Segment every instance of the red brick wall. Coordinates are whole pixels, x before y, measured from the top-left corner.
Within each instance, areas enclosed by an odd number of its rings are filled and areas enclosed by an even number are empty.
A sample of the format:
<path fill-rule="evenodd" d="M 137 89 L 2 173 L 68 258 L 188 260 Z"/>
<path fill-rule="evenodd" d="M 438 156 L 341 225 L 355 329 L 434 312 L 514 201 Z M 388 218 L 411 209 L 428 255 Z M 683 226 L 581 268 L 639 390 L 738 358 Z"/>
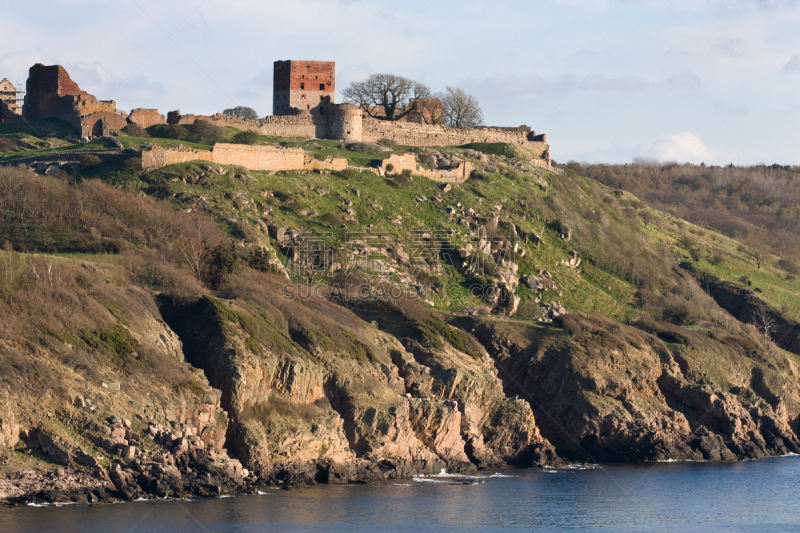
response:
<path fill-rule="evenodd" d="M 47 66 L 37 64 L 30 68 L 23 114 L 27 119 L 33 119 L 57 117 L 63 114 L 61 98 L 66 95 L 76 95 L 91 96 L 80 88 L 70 77 L 66 70 L 59 65 Z"/>
<path fill-rule="evenodd" d="M 335 84 L 335 62 L 307 61 L 291 61 L 277 61 L 274 65 L 274 92 L 273 115 L 280 115 L 291 114 L 291 108 L 309 111 L 313 114 L 323 113 L 327 104 L 334 102 Z"/>

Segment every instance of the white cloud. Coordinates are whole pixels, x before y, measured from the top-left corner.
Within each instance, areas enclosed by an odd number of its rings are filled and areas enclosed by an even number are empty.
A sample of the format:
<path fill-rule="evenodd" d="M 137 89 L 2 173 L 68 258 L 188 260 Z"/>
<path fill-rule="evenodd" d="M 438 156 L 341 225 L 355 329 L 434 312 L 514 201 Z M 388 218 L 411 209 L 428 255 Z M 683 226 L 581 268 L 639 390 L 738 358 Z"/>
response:
<path fill-rule="evenodd" d="M 709 148 L 705 145 L 699 137 L 689 132 L 684 132 L 666 136 L 654 146 L 654 154 L 661 160 L 670 161 L 699 163 L 700 162 L 713 159 L 713 155 Z"/>
<path fill-rule="evenodd" d="M 783 72 L 800 72 L 800 54 L 795 54 L 783 68 Z"/>
<path fill-rule="evenodd" d="M 695 74 L 691 72 L 676 72 L 669 76 L 663 83 L 663 85 L 682 89 L 692 89 L 699 88 L 702 84 L 699 77 Z"/>
<path fill-rule="evenodd" d="M 739 38 L 720 39 L 715 45 L 715 49 L 723 55 L 730 58 L 738 58 L 744 56 L 747 48 L 747 43 L 743 40 Z"/>

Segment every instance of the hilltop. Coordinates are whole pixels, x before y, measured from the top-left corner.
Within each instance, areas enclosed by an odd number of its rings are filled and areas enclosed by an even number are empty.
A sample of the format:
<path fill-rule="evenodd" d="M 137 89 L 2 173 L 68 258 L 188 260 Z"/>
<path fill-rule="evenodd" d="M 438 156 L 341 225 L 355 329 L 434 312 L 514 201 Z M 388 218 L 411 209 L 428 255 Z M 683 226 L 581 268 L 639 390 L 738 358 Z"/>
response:
<path fill-rule="evenodd" d="M 255 144 L 302 149 L 309 157 L 347 159 L 347 170 L 262 171 L 198 161 L 138 171 L 118 147 L 95 146 L 123 156 L 35 162 L 47 139 L 28 134 L 32 148 L 11 154 L 29 166 L 0 168 L 3 281 L 2 386 L 6 411 L 1 418 L 6 472 L 16 472 L 2 488 L 8 498 L 118 498 L 248 491 L 259 485 L 369 480 L 448 470 L 560 464 L 571 461 L 731 460 L 797 452 L 800 403 L 796 347 L 728 314 L 714 299 L 702 267 L 712 265 L 735 276 L 753 269 L 742 243 L 646 206 L 639 198 L 571 172 L 556 174 L 533 164 L 535 157 L 522 147 L 500 143 L 426 148 L 257 136 Z M 767 310 L 792 325 L 797 312 L 777 307 L 799 291 L 798 281 L 785 279 L 772 260 L 751 277 Z M 174 143 L 200 150 L 211 146 L 164 138 L 157 125 L 143 138 L 116 136 L 123 149 Z M 424 170 L 455 168 L 468 161 L 475 169 L 464 183 L 440 183 L 418 174 Z M 395 172 L 385 164 L 389 155 L 414 157 L 418 171 Z M 67 466 L 66 481 L 49 481 L 39 473 Z M 699 242 L 715 252 L 694 258 Z M 225 130 L 223 141 L 239 132 Z"/>

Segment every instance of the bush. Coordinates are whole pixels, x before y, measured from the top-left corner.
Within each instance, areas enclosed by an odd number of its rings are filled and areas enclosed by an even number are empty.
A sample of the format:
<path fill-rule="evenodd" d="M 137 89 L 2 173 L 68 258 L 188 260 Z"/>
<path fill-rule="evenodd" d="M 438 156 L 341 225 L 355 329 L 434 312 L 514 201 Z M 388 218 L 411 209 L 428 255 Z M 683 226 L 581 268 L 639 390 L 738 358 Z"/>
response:
<path fill-rule="evenodd" d="M 393 172 L 395 168 L 393 164 L 388 164 L 386 168 L 386 172 Z"/>
<path fill-rule="evenodd" d="M 239 258 L 235 249 L 235 245 L 233 241 L 228 244 L 221 244 L 215 247 L 211 252 L 211 265 L 210 282 L 215 287 L 220 286 L 228 276 L 241 270 L 239 263 Z"/>
<path fill-rule="evenodd" d="M 164 135 L 168 138 L 179 140 L 185 139 L 188 135 L 188 131 L 185 126 L 172 124 L 167 126 L 164 130 Z"/>
<path fill-rule="evenodd" d="M 352 179 L 356 178 L 358 174 L 355 170 L 351 169 L 347 169 L 341 172 L 342 177 L 349 180 Z"/>
<path fill-rule="evenodd" d="M 0 152 L 7 152 L 16 151 L 18 147 L 16 143 L 12 140 L 8 138 L 4 137 L 0 137 Z"/>
<path fill-rule="evenodd" d="M 235 135 L 232 139 L 234 143 L 239 144 L 253 145 L 257 144 L 259 134 L 254 131 L 251 130 L 247 131 L 241 131 Z"/>
<path fill-rule="evenodd" d="M 124 127 L 122 131 L 133 137 L 144 138 L 151 137 L 147 130 L 138 125 L 139 124 L 131 123 Z"/>
<path fill-rule="evenodd" d="M 191 127 L 191 139 L 206 144 L 212 145 L 224 141 L 224 128 L 217 126 L 206 120 L 197 120 Z"/>
<path fill-rule="evenodd" d="M 384 146 L 391 146 L 396 144 L 397 143 L 393 139 L 384 137 L 378 140 L 378 144 L 380 144 Z"/>
<path fill-rule="evenodd" d="M 90 168 L 98 165 L 101 163 L 101 159 L 94 155 L 89 154 L 81 157 L 80 162 L 80 168 L 83 169 Z"/>
<path fill-rule="evenodd" d="M 408 185 L 413 182 L 413 178 L 410 170 L 405 170 L 400 174 L 395 176 L 394 179 L 396 183 L 399 187 L 404 187 Z"/>
<path fill-rule="evenodd" d="M 789 259 L 783 258 L 776 262 L 776 266 L 787 273 L 795 275 L 800 274 L 800 267 L 793 261 Z"/>
<path fill-rule="evenodd" d="M 120 165 L 120 169 L 124 171 L 133 172 L 142 170 L 142 164 L 141 159 L 134 157 L 135 158 L 124 159 Z"/>

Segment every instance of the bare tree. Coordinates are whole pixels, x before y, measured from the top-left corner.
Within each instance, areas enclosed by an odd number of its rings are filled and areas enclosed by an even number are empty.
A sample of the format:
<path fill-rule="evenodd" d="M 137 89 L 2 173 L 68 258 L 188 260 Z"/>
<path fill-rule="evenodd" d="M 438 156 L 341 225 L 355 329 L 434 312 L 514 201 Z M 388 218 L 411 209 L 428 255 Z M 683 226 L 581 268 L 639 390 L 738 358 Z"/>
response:
<path fill-rule="evenodd" d="M 463 129 L 476 127 L 483 124 L 483 115 L 482 110 L 476 97 L 467 93 L 461 89 L 448 86 L 445 93 L 441 98 L 443 106 L 443 112 L 446 125 L 450 127 Z"/>
<path fill-rule="evenodd" d="M 759 307 L 755 310 L 752 323 L 769 341 L 773 341 L 773 335 L 776 330 L 776 324 L 774 320 L 767 310 L 763 307 Z"/>
<path fill-rule="evenodd" d="M 371 117 L 383 120 L 395 121 L 403 118 L 414 110 L 410 104 L 416 98 L 428 98 L 432 95 L 430 89 L 422 83 L 391 74 L 373 74 L 363 81 L 354 81 L 343 92 L 345 101 L 359 106 Z"/>
<path fill-rule="evenodd" d="M 223 111 L 223 115 L 236 117 L 247 120 L 257 120 L 258 116 L 257 112 L 253 109 L 249 107 L 241 106 L 237 106 L 232 108 L 226 109 Z"/>
<path fill-rule="evenodd" d="M 767 254 L 765 251 L 758 248 L 751 248 L 746 251 L 747 256 L 751 259 L 756 262 L 757 268 L 760 269 L 762 265 L 767 259 Z"/>

